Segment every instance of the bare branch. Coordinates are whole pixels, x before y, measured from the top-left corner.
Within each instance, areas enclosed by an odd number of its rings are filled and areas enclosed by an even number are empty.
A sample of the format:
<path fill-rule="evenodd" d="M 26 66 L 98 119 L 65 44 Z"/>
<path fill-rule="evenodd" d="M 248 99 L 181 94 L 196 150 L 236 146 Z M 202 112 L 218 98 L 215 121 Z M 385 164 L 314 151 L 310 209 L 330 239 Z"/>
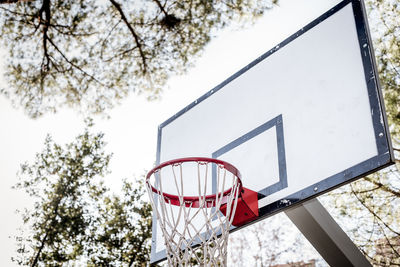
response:
<path fill-rule="evenodd" d="M 50 43 L 58 52 L 71 66 L 75 68 L 81 72 L 86 76 L 89 77 L 98 83 L 103 86 L 107 86 L 101 82 L 92 75 L 88 73 L 80 67 L 67 58 L 64 54 L 56 45 L 51 39 L 48 39 L 48 40 Z"/>
<path fill-rule="evenodd" d="M 155 2 L 161 11 L 165 16 L 168 16 L 169 15 L 166 11 L 164 7 L 159 0 L 153 0 L 153 2 Z"/>
<path fill-rule="evenodd" d="M 43 4 L 39 11 L 39 25 L 43 25 L 43 35 L 42 40 L 44 53 L 43 51 L 43 57 L 41 69 L 41 85 L 42 91 L 44 84 L 44 77 L 48 74 L 46 74 L 50 69 L 50 65 L 53 61 L 48 51 L 48 42 L 52 45 L 65 61 L 88 77 L 92 79 L 103 86 L 106 86 L 98 80 L 92 75 L 88 73 L 81 68 L 66 57 L 65 55 L 58 47 L 48 35 L 48 31 L 51 26 L 60 27 L 64 27 L 61 25 L 51 24 L 51 17 L 50 0 L 43 0 Z M 56 64 L 53 64 L 56 69 L 57 70 Z"/>
<path fill-rule="evenodd" d="M 364 190 L 359 190 L 355 192 L 360 194 L 372 192 L 381 188 L 383 186 L 379 186 L 378 184 L 378 186 L 373 188 Z"/>
<path fill-rule="evenodd" d="M 97 33 L 98 32 L 86 32 L 76 33 L 69 29 L 70 28 L 71 28 L 70 26 L 56 25 L 49 25 L 53 27 L 59 34 L 63 35 L 67 35 L 75 37 L 88 37 L 93 35 Z M 61 30 L 65 27 L 69 30 L 67 31 Z M 60 29 L 61 27 L 62 29 Z"/>
<path fill-rule="evenodd" d="M 40 72 L 41 73 L 40 80 L 40 87 L 43 92 L 44 88 L 44 79 L 48 72 L 50 68 L 50 64 L 51 60 L 49 55 L 47 46 L 48 36 L 48 31 L 50 23 L 51 15 L 50 4 L 50 0 L 44 0 L 41 7 L 39 11 L 39 23 L 36 28 L 35 31 L 41 26 L 39 25 L 43 25 L 43 35 L 42 39 L 43 49 L 43 55 Z"/>
<path fill-rule="evenodd" d="M 138 47 L 136 45 L 135 47 L 125 50 L 119 53 L 117 53 L 111 57 L 103 60 L 106 62 L 109 62 L 115 59 L 116 58 L 121 57 L 133 51 Z"/>
<path fill-rule="evenodd" d="M 132 26 L 127 19 L 121 7 L 121 5 L 114 0 L 108 0 L 111 2 L 118 12 L 120 14 L 121 18 L 128 28 L 134 39 L 138 49 L 139 49 L 140 56 L 142 60 L 142 71 L 145 75 L 147 72 L 147 68 L 146 57 L 144 53 L 140 38 L 139 37 L 135 31 Z"/>
<path fill-rule="evenodd" d="M 382 225 L 379 224 L 380 227 L 385 239 L 387 243 L 391 249 L 396 255 L 399 259 L 400 258 L 400 254 L 399 253 L 396 249 L 397 248 L 394 248 L 392 243 L 391 243 L 390 239 L 386 234 L 382 226 Z"/>
<path fill-rule="evenodd" d="M 39 248 L 35 256 L 35 257 L 32 262 L 31 267 L 33 267 L 37 265 L 39 258 L 40 255 L 45 245 L 47 240 L 48 235 L 46 232 L 46 235 L 44 237 L 41 241 L 40 247 Z"/>
<path fill-rule="evenodd" d="M 121 22 L 123 20 L 119 20 L 110 30 L 107 35 L 103 40 L 99 40 L 96 44 L 96 45 L 100 43 L 101 41 L 101 46 L 100 57 L 103 58 L 104 50 L 105 45 L 107 41 L 111 35 L 112 33 Z"/>
<path fill-rule="evenodd" d="M 160 22 L 161 24 L 170 30 L 175 29 L 177 25 L 181 22 L 181 19 L 177 17 L 173 14 L 169 14 L 165 9 L 165 8 L 161 3 L 159 0 L 153 0 L 153 2 L 155 2 L 161 11 L 164 15 L 164 16 Z"/>
<path fill-rule="evenodd" d="M 384 191 L 392 194 L 396 196 L 396 197 L 400 197 L 400 192 L 395 191 L 393 190 L 389 187 L 369 177 L 364 177 L 365 180 L 371 183 L 372 183 L 378 187 L 375 189 L 379 189 L 378 188 Z"/>
<path fill-rule="evenodd" d="M 0 10 L 1 9 L 14 15 L 16 15 L 26 17 L 32 17 L 30 18 L 36 17 L 36 14 L 30 14 L 17 12 L 6 8 L 2 6 L 0 6 Z"/>
<path fill-rule="evenodd" d="M 381 217 L 377 214 L 367 205 L 365 203 L 358 195 L 358 194 L 354 189 L 352 184 L 350 184 L 351 189 L 353 194 L 362 205 L 375 217 L 380 221 L 381 221 L 384 226 L 392 232 L 398 235 L 400 235 L 400 233 L 395 230 L 389 226 L 389 225 L 385 223 Z"/>

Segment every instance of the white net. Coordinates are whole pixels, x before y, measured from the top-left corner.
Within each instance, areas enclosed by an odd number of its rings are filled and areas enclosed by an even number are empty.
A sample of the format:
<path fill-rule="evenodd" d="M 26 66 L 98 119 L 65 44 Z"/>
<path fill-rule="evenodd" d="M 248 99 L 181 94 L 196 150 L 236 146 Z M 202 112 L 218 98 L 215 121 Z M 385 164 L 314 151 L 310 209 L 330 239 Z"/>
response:
<path fill-rule="evenodd" d="M 240 174 L 227 169 L 225 165 L 205 159 L 175 162 L 157 169 L 147 177 L 146 184 L 149 193 L 152 206 L 164 238 L 168 263 L 171 266 L 226 266 L 228 237 L 241 188 Z M 224 212 L 225 216 L 221 211 L 221 206 Z"/>

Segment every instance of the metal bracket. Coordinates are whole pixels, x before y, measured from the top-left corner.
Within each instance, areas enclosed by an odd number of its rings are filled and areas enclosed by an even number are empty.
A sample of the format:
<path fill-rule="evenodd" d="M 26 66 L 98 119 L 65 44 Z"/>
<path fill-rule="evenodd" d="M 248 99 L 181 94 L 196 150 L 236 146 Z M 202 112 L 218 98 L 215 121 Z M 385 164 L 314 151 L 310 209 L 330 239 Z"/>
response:
<path fill-rule="evenodd" d="M 347 267 L 345 266 L 365 267 L 372 266 L 365 257 L 323 206 L 316 198 L 294 207 L 284 212 L 308 240 L 330 266 Z"/>

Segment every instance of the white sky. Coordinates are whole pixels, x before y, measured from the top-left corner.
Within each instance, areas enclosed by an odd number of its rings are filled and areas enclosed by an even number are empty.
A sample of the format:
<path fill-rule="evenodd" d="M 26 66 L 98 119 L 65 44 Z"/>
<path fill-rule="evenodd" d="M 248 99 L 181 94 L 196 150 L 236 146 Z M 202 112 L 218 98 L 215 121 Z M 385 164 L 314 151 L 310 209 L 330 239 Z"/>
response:
<path fill-rule="evenodd" d="M 279 6 L 272 11 L 266 13 L 264 17 L 258 20 L 256 24 L 240 31 L 226 30 L 220 33 L 208 46 L 194 68 L 185 76 L 172 78 L 160 101 L 148 102 L 142 97 L 133 95 L 124 101 L 123 104 L 110 112 L 111 119 L 107 120 L 95 117 L 96 129 L 105 133 L 105 139 L 108 143 L 107 149 L 114 154 L 110 167 L 112 174 L 106 180 L 113 190 L 119 190 L 122 178 L 139 177 L 152 167 L 155 161 L 157 130 L 158 125 L 268 50 L 339 2 L 339 0 L 281 0 Z M 0 132 L 0 208 L 2 216 L 0 223 L 0 266 L 14 266 L 10 259 L 15 250 L 14 241 L 8 237 L 17 234 L 16 229 L 21 223 L 19 216 L 15 214 L 15 210 L 29 204 L 29 200 L 22 194 L 10 188 L 16 183 L 16 174 L 21 163 L 33 160 L 35 153 L 41 151 L 46 134 L 50 133 L 56 142 L 62 144 L 72 141 L 77 134 L 82 132 L 84 124 L 81 116 L 71 110 L 65 109 L 56 114 L 51 114 L 36 120 L 29 119 L 21 109 L 14 109 L 8 100 L 0 95 L 0 124 L 3 128 Z M 7 86 L 2 82 L 0 86 Z"/>

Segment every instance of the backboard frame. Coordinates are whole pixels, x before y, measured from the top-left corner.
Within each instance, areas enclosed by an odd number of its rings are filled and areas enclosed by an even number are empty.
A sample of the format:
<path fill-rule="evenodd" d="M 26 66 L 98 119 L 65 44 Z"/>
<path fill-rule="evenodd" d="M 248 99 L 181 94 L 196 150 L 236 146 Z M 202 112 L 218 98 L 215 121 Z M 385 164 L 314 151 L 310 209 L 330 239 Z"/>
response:
<path fill-rule="evenodd" d="M 315 197 L 381 169 L 386 167 L 394 163 L 394 155 L 391 143 L 382 94 L 379 82 L 374 53 L 370 36 L 365 9 L 363 1 L 355 0 L 344 0 L 328 11 L 292 35 L 214 88 L 202 96 L 159 126 L 158 133 L 156 165 L 161 164 L 160 159 L 162 136 L 162 132 L 163 128 L 211 96 L 231 82 L 252 68 L 290 43 L 349 4 L 352 5 L 354 18 L 358 37 L 358 43 L 360 48 L 365 79 L 367 87 L 370 105 L 372 110 L 371 115 L 378 153 L 378 155 L 331 176 L 325 178 L 319 182 L 305 188 L 280 200 L 267 205 L 260 208 L 260 217 L 252 223 L 264 219 L 285 209 L 293 205 L 300 204 L 307 200 Z M 272 127 L 276 127 L 278 142 L 278 151 L 280 180 L 277 184 L 270 187 L 265 194 L 259 194 L 260 199 L 272 192 L 281 188 L 287 186 L 285 170 L 286 167 L 284 142 L 282 126 L 284 122 L 281 115 L 277 117 L 225 146 L 215 151 L 212 156 L 216 158 L 244 140 L 261 133 L 263 131 Z M 151 263 L 160 262 L 166 258 L 165 251 L 157 252 L 154 247 L 156 243 L 154 239 L 156 235 L 157 227 L 157 223 L 153 219 L 153 234 L 151 258 Z M 240 229 L 244 226 L 233 229 L 233 231 Z M 243 177 L 245 186 L 246 178 L 247 177 Z"/>

